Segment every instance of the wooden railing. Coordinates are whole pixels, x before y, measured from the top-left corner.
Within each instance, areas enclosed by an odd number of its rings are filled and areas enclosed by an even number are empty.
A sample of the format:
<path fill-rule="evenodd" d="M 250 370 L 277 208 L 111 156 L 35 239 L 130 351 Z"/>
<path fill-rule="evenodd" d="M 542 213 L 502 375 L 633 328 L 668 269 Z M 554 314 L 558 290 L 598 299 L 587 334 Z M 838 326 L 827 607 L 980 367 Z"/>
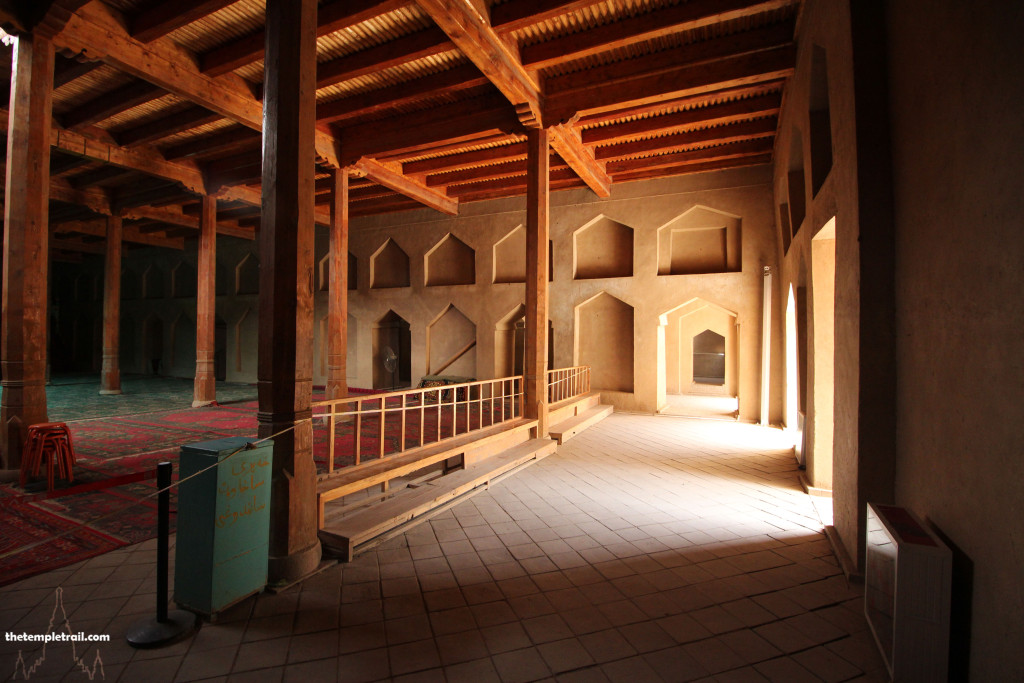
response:
<path fill-rule="evenodd" d="M 548 380 L 548 403 L 554 403 L 590 392 L 590 366 L 575 366 L 575 367 L 547 370 Z"/>
<path fill-rule="evenodd" d="M 523 380 L 522 375 L 489 380 L 360 396 L 314 402 L 314 452 L 324 452 L 316 443 L 326 436 L 326 472 L 330 473 L 340 466 L 358 465 L 364 458 L 381 458 L 523 416 Z"/>

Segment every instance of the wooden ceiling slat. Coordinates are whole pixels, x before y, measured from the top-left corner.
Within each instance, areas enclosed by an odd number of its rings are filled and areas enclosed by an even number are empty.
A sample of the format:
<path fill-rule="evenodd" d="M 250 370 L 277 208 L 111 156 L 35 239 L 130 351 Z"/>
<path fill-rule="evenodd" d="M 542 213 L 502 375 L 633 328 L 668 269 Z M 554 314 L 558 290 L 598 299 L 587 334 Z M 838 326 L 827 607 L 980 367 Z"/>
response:
<path fill-rule="evenodd" d="M 466 152 L 406 163 L 402 166 L 406 174 L 433 173 L 448 170 L 455 170 L 485 163 L 510 160 L 527 157 L 527 147 L 525 142 L 503 146 Z"/>
<path fill-rule="evenodd" d="M 426 181 L 427 186 L 446 186 L 469 182 L 492 179 L 508 176 L 522 175 L 527 172 L 527 162 L 524 158 L 496 164 L 457 171 L 427 176 Z M 549 168 L 554 169 L 567 167 L 566 162 L 555 154 L 549 161 Z"/>
<path fill-rule="evenodd" d="M 502 32 L 510 32 L 536 24 L 570 12 L 582 9 L 598 4 L 605 0 L 513 0 L 492 7 L 490 13 L 490 22 L 492 26 Z"/>
<path fill-rule="evenodd" d="M 675 176 L 710 171 L 741 167 L 767 164 L 771 162 L 772 155 L 767 153 L 744 156 L 739 156 L 726 159 L 680 164 L 613 174 L 614 182 L 625 182 Z"/>
<path fill-rule="evenodd" d="M 261 142 L 261 135 L 249 128 L 237 124 L 216 132 L 188 140 L 168 147 L 163 150 L 165 158 L 169 160 L 179 159 L 192 156 L 216 154 L 259 146 Z"/>
<path fill-rule="evenodd" d="M 394 40 L 319 64 L 317 70 L 317 89 L 322 88 L 387 69 L 403 63 L 435 55 L 452 50 L 454 46 L 445 33 L 437 28 L 428 28 Z"/>
<path fill-rule="evenodd" d="M 347 159 L 354 160 L 363 156 L 376 156 L 385 152 L 412 151 L 438 143 L 462 139 L 472 139 L 484 134 L 521 132 L 522 128 L 514 112 L 498 98 L 484 97 L 471 102 L 462 102 L 395 117 L 382 121 L 356 125 L 344 129 L 340 137 L 343 151 Z"/>
<path fill-rule="evenodd" d="M 145 81 L 136 81 L 129 84 L 98 96 L 77 106 L 72 110 L 60 117 L 64 126 L 68 128 L 75 128 L 86 125 L 91 125 L 139 105 L 156 99 L 166 94 L 164 90 Z"/>
<path fill-rule="evenodd" d="M 131 37 L 143 42 L 150 42 L 231 4 L 237 0 L 164 0 L 157 4 L 149 7 L 129 19 Z"/>
<path fill-rule="evenodd" d="M 130 146 L 158 141 L 174 134 L 220 120 L 222 116 L 199 106 L 193 106 L 185 110 L 172 113 L 162 117 L 114 134 L 119 143 L 124 146 Z"/>
<path fill-rule="evenodd" d="M 436 96 L 463 92 L 489 84 L 488 80 L 472 65 L 466 65 L 392 86 L 318 105 L 317 110 L 317 122 L 339 124 L 346 120 L 367 116 L 413 102 L 427 96 Z"/>
<path fill-rule="evenodd" d="M 748 99 L 716 104 L 669 114 L 583 130 L 582 138 L 585 144 L 609 144 L 644 135 L 668 132 L 680 129 L 725 124 L 758 116 L 765 116 L 777 114 L 781 105 L 781 94 L 775 93 L 752 97 Z"/>
<path fill-rule="evenodd" d="M 543 95 L 536 77 L 523 67 L 518 56 L 477 11 L 471 0 L 417 0 L 418 4 L 451 39 L 459 48 L 502 93 L 515 108 L 520 119 L 526 126 L 538 126 L 548 122 L 541 117 Z M 567 125 L 559 125 L 550 127 L 550 144 L 599 197 L 608 197 L 610 192 L 610 180 L 602 164 L 596 161 L 591 151 L 582 144 L 578 131 Z"/>
<path fill-rule="evenodd" d="M 364 21 L 407 5 L 410 0 L 336 0 L 318 7 L 318 36 L 326 35 L 360 23 Z M 265 31 L 261 30 L 232 41 L 203 53 L 199 58 L 201 71 L 212 76 L 222 75 L 263 58 L 265 46 Z"/>
<path fill-rule="evenodd" d="M 607 166 L 609 173 L 615 174 L 643 169 L 648 170 L 660 168 L 665 168 L 697 161 L 707 161 L 715 159 L 726 159 L 770 153 L 772 149 L 772 140 L 768 138 L 732 143 L 702 149 L 672 153 L 636 159 L 628 159 L 609 162 Z"/>
<path fill-rule="evenodd" d="M 400 168 L 396 168 L 371 159 L 364 158 L 353 164 L 351 168 L 377 183 L 418 201 L 427 206 L 449 215 L 458 215 L 458 201 L 453 199 L 417 180 L 402 174 Z"/>
<path fill-rule="evenodd" d="M 549 94 L 546 115 L 554 120 L 570 118 L 580 113 L 597 112 L 605 109 L 620 108 L 628 104 L 647 104 L 685 96 L 695 95 L 785 78 L 791 74 L 795 64 L 796 50 L 794 45 L 785 45 L 754 53 L 746 53 L 711 62 L 682 67 L 675 71 L 666 71 L 663 57 L 652 61 L 652 73 L 639 70 L 630 77 L 613 82 L 596 82 L 583 87 L 571 86 L 571 90 Z"/>
<path fill-rule="evenodd" d="M 720 23 L 771 11 L 795 4 L 796 0 L 691 0 L 685 3 L 622 19 L 581 32 L 526 46 L 520 51 L 524 66 L 537 69 L 582 58 L 680 32 L 693 30 Z"/>
<path fill-rule="evenodd" d="M 671 134 L 629 142 L 625 142 L 601 147 L 596 150 L 596 158 L 604 160 L 617 159 L 654 152 L 662 152 L 696 145 L 719 144 L 773 136 L 777 128 L 777 120 L 773 117 Z"/>

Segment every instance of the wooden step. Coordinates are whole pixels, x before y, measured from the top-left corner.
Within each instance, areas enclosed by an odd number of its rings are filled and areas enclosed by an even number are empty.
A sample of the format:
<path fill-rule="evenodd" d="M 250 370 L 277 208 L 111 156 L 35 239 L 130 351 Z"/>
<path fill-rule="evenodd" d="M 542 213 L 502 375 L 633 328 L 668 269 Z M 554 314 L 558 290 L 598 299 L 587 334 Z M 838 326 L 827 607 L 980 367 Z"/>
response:
<path fill-rule="evenodd" d="M 556 445 L 551 439 L 537 438 L 526 442 L 480 461 L 463 469 L 435 479 L 415 489 L 408 489 L 383 502 L 359 510 L 337 521 L 328 522 L 319 532 L 321 542 L 339 554 L 344 561 L 350 561 L 358 547 L 400 526 L 422 517 L 433 510 L 488 484 L 493 480 L 529 462 L 543 458 L 555 451 Z"/>
<path fill-rule="evenodd" d="M 549 434 L 552 439 L 556 439 L 559 445 L 606 417 L 613 412 L 613 406 L 607 405 L 599 405 L 580 412 L 578 415 L 564 420 L 552 426 L 549 430 Z"/>
<path fill-rule="evenodd" d="M 594 391 L 582 395 L 569 398 L 550 405 L 548 412 L 549 424 L 556 424 L 585 411 L 600 404 L 600 392 Z"/>
<path fill-rule="evenodd" d="M 318 524 L 323 527 L 323 508 L 325 503 L 414 472 L 459 455 L 465 455 L 467 463 L 472 461 L 476 452 L 488 449 L 503 450 L 511 445 L 508 441 L 519 442 L 529 439 L 529 430 L 536 427 L 537 420 L 518 418 L 441 441 L 414 448 L 399 454 L 390 455 L 339 470 L 319 477 L 317 487 Z"/>

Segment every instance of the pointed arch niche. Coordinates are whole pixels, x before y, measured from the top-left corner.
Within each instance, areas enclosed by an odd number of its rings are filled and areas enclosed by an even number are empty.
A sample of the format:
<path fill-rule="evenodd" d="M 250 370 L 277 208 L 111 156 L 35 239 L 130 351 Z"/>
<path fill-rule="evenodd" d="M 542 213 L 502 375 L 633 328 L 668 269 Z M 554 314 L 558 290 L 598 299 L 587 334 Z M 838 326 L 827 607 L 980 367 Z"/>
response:
<path fill-rule="evenodd" d="M 319 284 L 318 291 L 324 292 L 328 292 L 330 287 L 330 255 L 328 252 L 318 263 L 318 270 Z M 357 289 L 356 279 L 357 277 L 357 259 L 350 251 L 347 256 L 347 290 L 353 290 Z"/>
<path fill-rule="evenodd" d="M 197 289 L 197 271 L 189 262 L 182 260 L 174 266 L 171 272 L 171 282 L 172 296 L 175 298 L 195 298 Z"/>
<path fill-rule="evenodd" d="M 235 268 L 235 287 L 237 295 L 253 295 L 258 294 L 259 286 L 259 263 L 256 257 L 251 254 L 246 254 L 241 261 Z"/>
<path fill-rule="evenodd" d="M 575 280 L 605 278 L 628 277 L 633 276 L 633 229 L 604 215 L 600 215 L 574 232 L 573 237 L 573 256 L 574 276 Z"/>
<path fill-rule="evenodd" d="M 494 377 L 505 377 L 523 374 L 525 363 L 525 349 L 526 333 L 525 322 L 526 310 L 525 305 L 521 304 L 499 320 L 495 326 L 495 362 Z M 552 321 L 548 320 L 548 367 L 553 369 L 554 334 Z"/>
<path fill-rule="evenodd" d="M 425 277 L 427 286 L 471 285 L 476 283 L 475 270 L 475 251 L 462 241 L 449 233 L 425 254 Z"/>
<path fill-rule="evenodd" d="M 389 311 L 374 323 L 372 334 L 372 373 L 373 389 L 405 387 L 411 385 L 411 343 L 410 324 L 393 310 Z M 393 372 L 385 368 L 383 360 L 385 348 L 390 348 L 397 357 L 397 366 Z"/>
<path fill-rule="evenodd" d="M 663 374 L 665 391 L 669 395 L 695 394 L 738 398 L 738 334 L 736 313 L 701 298 L 694 298 L 658 316 L 659 324 L 664 328 L 665 342 L 665 357 L 660 370 Z M 659 404 L 664 405 L 666 400 L 659 396 Z"/>
<path fill-rule="evenodd" d="M 605 292 L 602 292 L 575 307 L 574 365 L 591 365 L 591 385 L 594 390 L 605 390 L 632 393 L 634 389 L 634 307 Z"/>
<path fill-rule="evenodd" d="M 377 289 L 406 287 L 410 285 L 409 256 L 392 238 L 388 238 L 382 246 L 371 256 L 370 267 L 370 289 Z"/>
<path fill-rule="evenodd" d="M 524 227 L 519 225 L 498 242 L 493 249 L 493 283 L 497 284 L 512 283 L 526 283 L 526 233 Z M 553 281 L 553 242 L 549 239 L 548 246 L 548 280 Z"/>
<path fill-rule="evenodd" d="M 659 248 L 658 275 L 675 275 L 737 272 L 741 271 L 741 217 L 698 204 L 658 229 L 658 242 Z"/>
<path fill-rule="evenodd" d="M 440 375 L 441 374 L 475 378 L 477 374 L 476 353 L 476 324 L 450 303 L 427 327 L 427 354 L 426 374 Z"/>

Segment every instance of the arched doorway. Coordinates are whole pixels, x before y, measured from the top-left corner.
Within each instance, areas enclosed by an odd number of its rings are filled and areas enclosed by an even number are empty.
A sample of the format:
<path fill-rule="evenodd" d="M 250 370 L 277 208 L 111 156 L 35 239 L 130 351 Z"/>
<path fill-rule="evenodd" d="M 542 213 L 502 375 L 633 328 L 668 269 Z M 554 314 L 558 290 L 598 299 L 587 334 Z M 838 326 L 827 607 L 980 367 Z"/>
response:
<path fill-rule="evenodd" d="M 664 339 L 664 356 L 658 359 L 661 378 L 659 389 L 659 412 L 672 415 L 736 419 L 739 405 L 738 378 L 738 340 L 737 317 L 734 312 L 702 299 L 695 298 L 659 316 L 660 333 Z"/>
<path fill-rule="evenodd" d="M 411 382 L 411 336 L 409 323 L 391 309 L 382 318 L 375 323 L 373 330 L 373 346 L 372 373 L 374 389 L 386 389 L 410 386 Z M 385 357 L 394 354 L 395 361 L 385 364 Z"/>

